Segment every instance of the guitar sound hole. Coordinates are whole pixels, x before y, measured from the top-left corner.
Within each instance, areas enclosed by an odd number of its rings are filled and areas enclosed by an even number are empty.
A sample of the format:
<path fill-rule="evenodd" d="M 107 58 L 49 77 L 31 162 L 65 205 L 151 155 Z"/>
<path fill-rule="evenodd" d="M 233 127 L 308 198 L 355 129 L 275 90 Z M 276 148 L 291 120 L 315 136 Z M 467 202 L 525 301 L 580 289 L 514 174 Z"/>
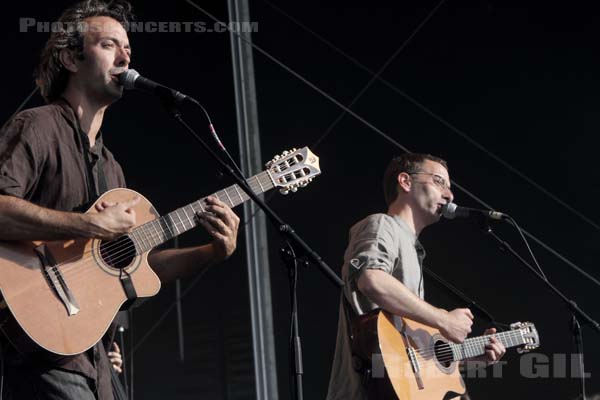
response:
<path fill-rule="evenodd" d="M 451 349 L 447 342 L 440 341 L 436 341 L 434 345 L 435 354 L 436 358 L 441 365 L 446 368 L 450 367 L 453 360 L 453 357 Z"/>
<path fill-rule="evenodd" d="M 100 245 L 100 255 L 105 264 L 106 264 L 112 268 L 119 269 L 123 269 L 130 266 L 136 254 L 136 250 L 133 241 L 127 236 L 123 236 L 118 239 L 106 242 L 102 241 Z"/>

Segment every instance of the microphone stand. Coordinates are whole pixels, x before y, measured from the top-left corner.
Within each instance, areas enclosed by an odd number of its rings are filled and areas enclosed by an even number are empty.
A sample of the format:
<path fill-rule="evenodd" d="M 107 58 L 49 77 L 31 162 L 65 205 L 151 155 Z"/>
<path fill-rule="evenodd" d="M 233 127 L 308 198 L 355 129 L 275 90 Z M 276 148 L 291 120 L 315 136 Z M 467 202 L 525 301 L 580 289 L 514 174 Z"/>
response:
<path fill-rule="evenodd" d="M 570 326 L 575 343 L 579 363 L 580 373 L 580 388 L 582 400 L 586 400 L 585 385 L 585 376 L 582 331 L 578 320 L 581 319 L 600 334 L 600 324 L 594 320 L 577 305 L 576 302 L 567 297 L 557 288 L 546 279 L 528 262 L 520 255 L 505 241 L 497 235 L 486 221 L 484 225 L 484 231 L 500 245 L 501 250 L 509 252 L 512 255 L 524 266 L 528 269 L 559 297 L 567 306 L 572 314 L 572 318 Z"/>
<path fill-rule="evenodd" d="M 286 223 L 268 206 L 256 195 L 248 185 L 244 177 L 238 175 L 231 166 L 226 163 L 219 155 L 215 153 L 199 135 L 183 120 L 181 112 L 177 106 L 178 101 L 170 91 L 164 91 L 160 96 L 166 111 L 193 137 L 197 140 L 204 149 L 215 161 L 222 171 L 228 175 L 263 211 L 269 220 L 276 228 L 287 244 L 286 252 L 288 256 L 283 257 L 288 268 L 292 291 L 292 308 L 293 354 L 295 396 L 296 400 L 303 400 L 302 382 L 303 369 L 302 365 L 301 342 L 299 334 L 297 311 L 296 274 L 298 261 L 305 263 L 311 262 L 318 267 L 325 276 L 337 287 L 343 287 L 344 283 L 312 248 L 298 236 L 292 227 Z M 308 261 L 296 257 L 294 250 L 296 246 Z M 200 104 L 188 96 L 188 100 L 195 104 Z"/>

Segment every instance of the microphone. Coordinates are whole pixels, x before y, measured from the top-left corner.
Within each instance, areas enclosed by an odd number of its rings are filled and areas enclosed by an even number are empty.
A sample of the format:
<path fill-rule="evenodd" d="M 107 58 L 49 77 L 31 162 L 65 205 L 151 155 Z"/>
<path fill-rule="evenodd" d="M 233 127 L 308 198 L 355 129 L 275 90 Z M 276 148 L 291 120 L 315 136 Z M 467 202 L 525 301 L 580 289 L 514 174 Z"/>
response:
<path fill-rule="evenodd" d="M 118 75 L 119 83 L 127 90 L 134 90 L 134 89 L 157 95 L 164 100 L 173 100 L 178 103 L 185 101 L 189 101 L 196 104 L 198 103 L 196 100 L 180 92 L 157 83 L 140 75 L 135 69 L 129 69 Z"/>
<path fill-rule="evenodd" d="M 483 216 L 490 219 L 499 220 L 506 219 L 509 215 L 499 212 L 472 208 L 462 207 L 450 202 L 446 204 L 442 207 L 442 214 L 445 218 L 449 219 L 453 219 L 457 217 L 462 218 L 466 218 L 475 215 Z"/>

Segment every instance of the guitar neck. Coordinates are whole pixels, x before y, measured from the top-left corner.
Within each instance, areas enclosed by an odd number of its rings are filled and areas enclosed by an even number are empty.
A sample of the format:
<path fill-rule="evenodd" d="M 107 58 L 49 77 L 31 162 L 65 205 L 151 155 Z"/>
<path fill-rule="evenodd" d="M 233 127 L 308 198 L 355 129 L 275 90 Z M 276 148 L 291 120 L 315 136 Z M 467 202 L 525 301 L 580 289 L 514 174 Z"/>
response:
<path fill-rule="evenodd" d="M 454 361 L 458 361 L 479 356 L 485 354 L 485 347 L 489 342 L 491 337 L 494 336 L 503 344 L 505 348 L 510 348 L 526 344 L 527 340 L 523 334 L 521 329 L 507 331 L 498 333 L 491 335 L 486 335 L 467 339 L 461 344 L 457 344 L 453 343 L 449 344 L 453 355 Z"/>
<path fill-rule="evenodd" d="M 134 229 L 129 235 L 131 239 L 135 244 L 138 255 L 152 249 L 169 240 L 197 226 L 199 223 L 196 215 L 205 211 L 205 202 L 206 196 L 200 199 L 176 210 L 155 220 L 146 223 Z M 247 201 L 250 197 L 236 184 L 234 184 L 211 195 L 227 204 L 232 208 Z M 264 171 L 247 179 L 247 183 L 255 194 L 261 194 L 275 187 L 275 185 L 268 171 Z"/>

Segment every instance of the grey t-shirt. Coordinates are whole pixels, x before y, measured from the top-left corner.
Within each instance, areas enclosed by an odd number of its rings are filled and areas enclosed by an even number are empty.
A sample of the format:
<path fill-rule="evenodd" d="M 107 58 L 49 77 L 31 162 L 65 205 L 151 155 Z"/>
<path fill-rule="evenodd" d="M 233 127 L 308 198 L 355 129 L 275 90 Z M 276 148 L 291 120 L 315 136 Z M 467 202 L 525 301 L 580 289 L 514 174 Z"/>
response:
<path fill-rule="evenodd" d="M 379 307 L 358 290 L 357 283 L 360 274 L 366 269 L 377 269 L 385 271 L 400 281 L 410 290 L 422 299 L 424 295 L 422 276 L 419 259 L 425 256 L 415 234 L 400 217 L 383 214 L 373 214 L 354 225 L 350 231 L 349 243 L 344 256 L 344 264 L 342 268 L 342 277 L 345 283 L 343 295 L 352 307 L 355 314 L 361 315 Z M 336 347 L 328 391 L 327 400 L 366 400 L 366 394 L 361 384 L 361 376 L 353 368 L 349 329 L 346 319 L 344 299 L 342 297 L 340 306 Z M 417 246 L 420 250 L 420 254 L 417 253 Z"/>

